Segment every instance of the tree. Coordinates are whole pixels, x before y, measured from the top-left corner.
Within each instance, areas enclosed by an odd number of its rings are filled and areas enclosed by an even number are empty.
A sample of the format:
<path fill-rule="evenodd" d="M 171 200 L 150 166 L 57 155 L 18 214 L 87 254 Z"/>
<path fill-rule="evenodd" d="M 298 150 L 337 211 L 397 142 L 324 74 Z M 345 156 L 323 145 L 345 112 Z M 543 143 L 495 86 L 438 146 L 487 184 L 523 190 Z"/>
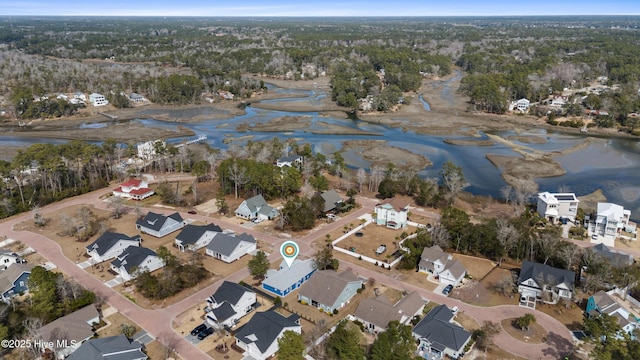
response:
<path fill-rule="evenodd" d="M 112 208 L 112 215 L 114 219 L 119 219 L 122 215 L 124 212 L 124 202 L 125 202 L 124 198 L 123 198 L 119 196 L 113 196 L 109 198 L 109 201 L 107 205 L 108 208 Z"/>
<path fill-rule="evenodd" d="M 327 343 L 327 353 L 331 359 L 340 360 L 362 360 L 365 356 L 365 352 L 363 348 L 360 344 L 359 339 L 362 335 L 360 331 L 351 323 L 344 321 L 339 324 L 334 332 L 330 336 Z"/>
<path fill-rule="evenodd" d="M 469 186 L 464 177 L 463 172 L 461 167 L 457 166 L 448 160 L 443 166 L 441 173 L 441 177 L 443 184 L 447 191 L 449 198 L 451 204 L 454 198 L 465 188 Z"/>
<path fill-rule="evenodd" d="M 478 329 L 474 330 L 472 334 L 472 338 L 476 341 L 476 344 L 478 348 L 485 351 L 493 345 L 493 337 L 500 332 L 500 326 L 496 323 L 489 321 L 484 321 L 482 326 Z"/>
<path fill-rule="evenodd" d="M 305 349 L 304 341 L 302 335 L 299 334 L 293 331 L 288 330 L 283 333 L 283 335 L 278 341 L 278 350 L 277 355 L 278 359 L 285 360 L 303 360 L 304 358 L 303 353 Z"/>
<path fill-rule="evenodd" d="M 322 212 L 322 207 L 324 202 L 320 196 L 314 197 L 315 201 L 302 197 L 298 197 L 296 196 L 285 203 L 282 213 L 291 226 L 292 230 L 296 231 L 313 228 L 316 219 Z"/>
<path fill-rule="evenodd" d="M 520 327 L 522 331 L 527 330 L 529 330 L 529 326 L 534 323 L 535 323 L 536 320 L 534 315 L 530 313 L 528 313 L 520 317 L 516 318 L 515 323 Z"/>
<path fill-rule="evenodd" d="M 121 324 L 120 329 L 121 334 L 123 334 L 128 338 L 132 338 L 133 336 L 136 332 L 136 326 L 131 324 L 128 324 L 124 323 L 126 324 Z"/>
<path fill-rule="evenodd" d="M 314 260 L 318 269 L 326 270 L 329 267 L 334 270 L 337 270 L 339 263 L 339 261 L 333 257 L 332 248 L 330 247 L 325 247 L 315 253 Z"/>
<path fill-rule="evenodd" d="M 404 360 L 413 359 L 417 358 L 413 354 L 415 349 L 414 340 L 411 330 L 411 327 L 406 325 L 401 325 L 397 320 L 388 323 L 387 330 L 379 334 L 372 346 L 370 356 L 370 360 Z"/>
<path fill-rule="evenodd" d="M 247 267 L 249 269 L 250 273 L 254 278 L 262 280 L 265 276 L 270 266 L 269 261 L 265 253 L 260 249 L 253 258 L 248 262 Z"/>

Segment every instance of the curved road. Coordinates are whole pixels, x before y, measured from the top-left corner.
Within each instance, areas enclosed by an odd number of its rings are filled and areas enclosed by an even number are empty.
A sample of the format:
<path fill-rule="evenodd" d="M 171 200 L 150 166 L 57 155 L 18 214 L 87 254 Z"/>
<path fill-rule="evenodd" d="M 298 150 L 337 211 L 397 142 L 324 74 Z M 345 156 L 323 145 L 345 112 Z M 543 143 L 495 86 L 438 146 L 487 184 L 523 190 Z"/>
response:
<path fill-rule="evenodd" d="M 30 219 L 32 215 L 28 212 L 6 219 L 0 225 L 0 233 L 34 248 L 38 253 L 56 265 L 63 272 L 77 281 L 83 286 L 94 292 L 101 298 L 165 344 L 170 344 L 183 359 L 208 359 L 209 356 L 177 334 L 171 326 L 177 315 L 201 302 L 215 291 L 224 280 L 239 282 L 250 274 L 245 268 L 178 302 L 162 309 L 152 310 L 142 308 L 90 275 L 64 256 L 59 245 L 42 234 L 25 231 L 14 231 L 14 225 Z M 572 347 L 572 338 L 569 330 L 556 320 L 542 312 L 516 306 L 480 307 L 472 305 L 431 292 L 413 285 L 397 281 L 384 274 L 363 268 L 354 261 L 342 266 L 352 269 L 361 275 L 384 285 L 409 291 L 416 291 L 425 299 L 450 306 L 457 306 L 463 311 L 480 322 L 487 321 L 498 322 L 502 319 L 516 317 L 533 311 L 539 324 L 545 327 L 549 334 L 547 342 L 543 344 L 527 344 L 516 340 L 503 331 L 494 338 L 495 344 L 505 350 L 528 359 L 557 359 L 569 353 Z M 346 224 L 371 211 L 377 200 L 372 199 L 359 198 L 361 208 L 335 222 L 323 226 L 296 240 L 300 247 L 300 255 L 311 256 L 314 252 L 311 243 L 329 233 L 340 229 Z M 43 214 L 52 214 L 59 210 L 72 205 L 92 205 L 106 210 L 107 204 L 99 198 L 112 190 L 102 189 L 49 205 L 42 208 Z M 246 232 L 274 246 L 274 250 L 268 258 L 273 262 L 280 261 L 279 245 L 288 239 L 275 237 L 220 219 L 214 220 L 222 227 L 237 232 Z M 212 221 L 209 217 L 198 215 L 184 215 L 189 217 L 204 221 Z M 174 177 L 172 181 L 192 180 L 194 177 Z M 158 208 L 144 210 L 158 212 L 164 212 Z"/>

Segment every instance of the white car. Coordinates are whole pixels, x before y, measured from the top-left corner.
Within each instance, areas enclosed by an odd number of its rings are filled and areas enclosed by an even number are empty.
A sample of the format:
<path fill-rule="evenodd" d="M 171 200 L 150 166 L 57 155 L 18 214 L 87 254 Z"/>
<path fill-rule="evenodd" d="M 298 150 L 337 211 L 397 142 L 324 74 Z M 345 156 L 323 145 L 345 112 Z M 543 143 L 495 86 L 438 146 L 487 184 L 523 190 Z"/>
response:
<path fill-rule="evenodd" d="M 336 215 L 332 214 L 328 214 L 326 215 L 327 217 L 328 218 L 332 220 L 336 220 L 339 218 Z"/>

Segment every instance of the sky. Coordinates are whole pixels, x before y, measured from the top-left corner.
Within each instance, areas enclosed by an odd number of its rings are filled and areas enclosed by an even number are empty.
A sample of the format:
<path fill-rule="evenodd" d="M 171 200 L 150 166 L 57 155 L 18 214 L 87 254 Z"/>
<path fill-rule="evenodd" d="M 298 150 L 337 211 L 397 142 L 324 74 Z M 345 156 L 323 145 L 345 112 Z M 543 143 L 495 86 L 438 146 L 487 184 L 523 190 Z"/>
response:
<path fill-rule="evenodd" d="M 640 0 L 493 0 L 459 0 L 455 1 L 437 0 L 372 0 L 368 1 L 336 0 L 311 1 L 297 0 L 209 0 L 114 0 L 98 1 L 76 0 L 0 0 L 0 15 L 53 15 L 92 16 L 496 16 L 565 15 L 640 15 Z"/>

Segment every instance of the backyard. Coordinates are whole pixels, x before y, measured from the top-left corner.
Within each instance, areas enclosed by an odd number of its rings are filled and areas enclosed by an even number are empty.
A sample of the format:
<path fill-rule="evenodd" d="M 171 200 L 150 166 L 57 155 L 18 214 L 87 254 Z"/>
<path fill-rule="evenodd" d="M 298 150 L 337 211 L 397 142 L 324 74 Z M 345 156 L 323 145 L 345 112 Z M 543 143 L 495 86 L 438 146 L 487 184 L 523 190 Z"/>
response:
<path fill-rule="evenodd" d="M 399 244 L 401 240 L 401 234 L 408 235 L 416 231 L 418 229 L 410 226 L 405 229 L 395 230 L 373 224 L 369 225 L 339 242 L 335 246 L 375 259 L 380 259 L 380 262 L 390 263 L 396 258 L 392 255 L 400 249 Z M 381 246 L 385 246 L 386 250 L 381 253 L 375 251 Z M 348 231 L 346 224 L 343 232 Z"/>

